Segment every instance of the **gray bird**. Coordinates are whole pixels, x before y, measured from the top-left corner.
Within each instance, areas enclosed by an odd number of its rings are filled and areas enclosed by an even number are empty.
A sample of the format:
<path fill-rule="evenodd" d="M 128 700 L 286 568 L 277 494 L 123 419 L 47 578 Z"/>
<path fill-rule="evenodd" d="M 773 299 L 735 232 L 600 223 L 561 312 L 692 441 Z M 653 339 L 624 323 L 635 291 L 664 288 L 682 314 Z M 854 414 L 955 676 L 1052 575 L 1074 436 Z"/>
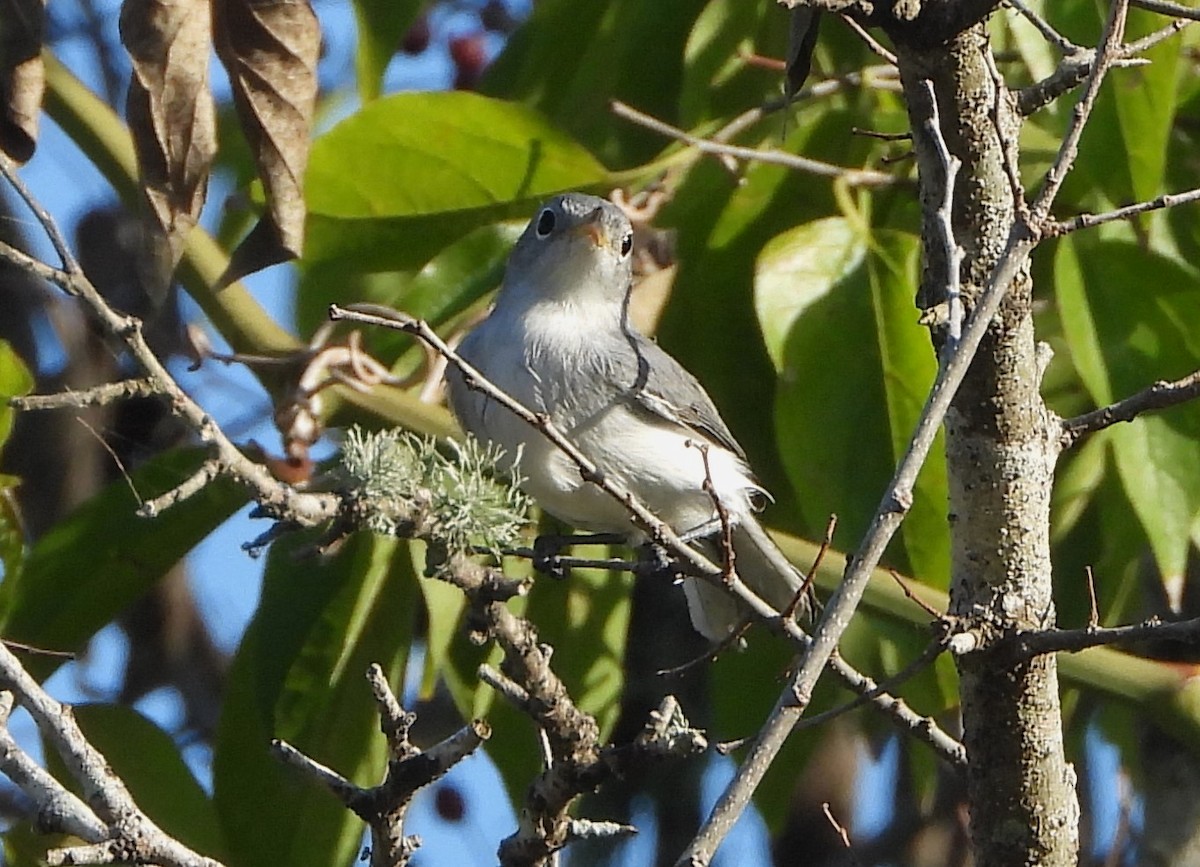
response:
<path fill-rule="evenodd" d="M 706 472 L 701 451 L 689 443 L 706 443 L 715 494 L 730 514 L 737 571 L 747 585 L 779 611 L 789 604 L 803 580 L 755 519 L 754 499 L 764 493 L 747 466 L 745 455 L 699 382 L 672 357 L 632 327 L 628 320 L 633 231 L 622 210 L 606 200 L 582 194 L 564 194 L 545 203 L 514 246 L 493 311 L 458 347 L 462 357 L 502 390 L 533 411 L 543 413 L 612 479 L 626 488 L 679 534 L 701 536 L 693 543 L 720 564 L 720 527 L 711 497 L 703 488 Z M 583 531 L 622 534 L 632 545 L 645 541 L 619 501 L 582 478 L 577 466 L 539 432 L 485 395 L 469 388 L 456 369 L 449 373 L 450 402 L 463 427 L 482 440 L 499 444 L 511 456 L 519 455 L 523 486 L 547 512 Z M 742 619 L 744 607 L 727 593 L 697 578 L 683 582 L 691 621 L 697 630 L 712 641 L 726 638 Z"/>

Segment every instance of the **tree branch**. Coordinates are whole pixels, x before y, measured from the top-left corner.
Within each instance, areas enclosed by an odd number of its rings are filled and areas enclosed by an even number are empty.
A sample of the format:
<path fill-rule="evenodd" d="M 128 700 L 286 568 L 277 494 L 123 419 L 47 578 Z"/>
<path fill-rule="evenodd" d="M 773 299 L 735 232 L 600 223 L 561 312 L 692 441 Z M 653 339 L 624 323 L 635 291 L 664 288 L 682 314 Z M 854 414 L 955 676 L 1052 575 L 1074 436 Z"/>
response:
<path fill-rule="evenodd" d="M 182 389 L 145 341 L 140 319 L 116 312 L 86 277 L 54 221 L 28 190 L 6 157 L 0 156 L 0 171 L 36 216 L 64 264 L 61 269 L 47 265 L 4 242 L 0 242 L 0 258 L 52 283 L 82 302 L 107 336 L 125 346 L 152 384 L 141 388 L 145 391 L 154 391 L 169 403 L 173 413 L 185 421 L 201 440 L 209 444 L 223 473 L 250 489 L 265 512 L 278 520 L 305 526 L 313 526 L 326 522 L 338 512 L 340 500 L 333 494 L 301 492 L 275 479 L 266 468 L 247 457 L 232 443 L 207 412 Z M 175 502 L 183 497 L 168 495 L 166 501 Z"/>
<path fill-rule="evenodd" d="M 1060 442 L 1064 449 L 1069 448 L 1081 438 L 1121 422 L 1129 422 L 1143 413 L 1172 407 L 1200 397 L 1200 369 L 1173 382 L 1159 381 L 1145 389 L 1111 405 L 1097 409 L 1074 418 L 1061 421 Z"/>
<path fill-rule="evenodd" d="M 1100 646 L 1148 641 L 1172 641 L 1193 644 L 1200 643 L 1200 618 L 1171 622 L 1152 617 L 1140 623 L 1111 627 L 1088 626 L 1080 629 L 1055 629 L 1019 632 L 999 639 L 992 647 L 1003 657 L 1015 663 L 1049 653 L 1076 652 Z"/>
<path fill-rule="evenodd" d="M 791 618 L 782 616 L 746 586 L 734 570 L 729 574 L 687 544 L 628 491 L 599 472 L 595 464 L 544 416 L 532 412 L 495 385 L 466 362 L 423 321 L 379 305 L 359 304 L 344 308 L 333 304 L 330 310 L 331 319 L 345 319 L 405 331 L 426 342 L 462 372 L 468 383 L 539 431 L 575 463 L 584 479 L 596 485 L 625 506 L 638 526 L 679 561 L 686 573 L 701 578 L 732 593 L 745 604 L 757 618 L 804 649 L 811 646 L 812 638 Z M 869 700 L 871 705 L 885 714 L 903 731 L 928 731 L 929 735 L 921 739 L 952 765 L 961 763 L 962 749 L 932 721 L 917 716 L 900 701 L 888 695 L 877 695 Z M 836 674 L 853 692 L 862 693 L 875 689 L 874 682 L 842 661 L 830 665 Z M 863 581 L 868 581 L 871 571 L 868 566 Z M 912 468 L 913 479 L 919 466 Z"/>
<path fill-rule="evenodd" d="M 758 149 L 732 145 L 695 136 L 639 111 L 619 101 L 613 101 L 610 106 L 613 113 L 622 118 L 693 147 L 702 153 L 735 159 L 768 163 L 806 172 L 820 176 L 838 179 L 852 186 L 880 187 L 896 183 L 896 179 L 890 175 L 872 170 L 843 167 L 774 149 Z"/>
<path fill-rule="evenodd" d="M 1131 0 L 1131 5 L 1136 6 L 1149 11 L 1168 16 L 1193 20 L 1200 20 L 1200 9 L 1165 0 Z"/>
<path fill-rule="evenodd" d="M 1150 211 L 1194 202 L 1200 200 L 1200 187 L 1191 190 L 1174 194 L 1165 194 L 1152 200 L 1133 204 L 1099 214 L 1084 213 L 1068 220 L 1061 221 L 1049 220 L 1043 230 L 1046 237 L 1058 237 L 1082 229 L 1089 228 L 1113 221 L 1126 219 Z"/>
<path fill-rule="evenodd" d="M 411 800 L 418 790 L 436 781 L 490 737 L 490 726 L 478 719 L 424 752 L 410 743 L 408 733 L 416 718 L 414 714 L 405 712 L 388 685 L 382 667 L 373 663 L 366 674 L 380 711 L 380 729 L 388 739 L 389 757 L 385 778 L 379 785 L 368 788 L 360 787 L 280 740 L 272 741 L 272 750 L 277 758 L 325 786 L 349 809 L 366 822 L 370 830 L 370 862 L 373 867 L 406 867 L 420 845 L 420 837 L 404 835 L 403 824 Z"/>
<path fill-rule="evenodd" d="M 126 786 L 82 733 L 68 706 L 55 701 L 31 677 L 7 648 L 0 642 L 0 687 L 7 691 L 0 698 L 0 767 L 37 804 L 39 827 L 76 836 L 89 844 L 51 851 L 46 858 L 50 865 L 89 863 L 141 863 L 175 867 L 222 867 L 221 863 L 193 851 L 164 832 L 138 807 Z M 28 711 L 48 744 L 58 752 L 72 777 L 81 785 L 86 803 L 72 795 L 21 751 L 7 730 L 7 720 L 13 696 Z"/>

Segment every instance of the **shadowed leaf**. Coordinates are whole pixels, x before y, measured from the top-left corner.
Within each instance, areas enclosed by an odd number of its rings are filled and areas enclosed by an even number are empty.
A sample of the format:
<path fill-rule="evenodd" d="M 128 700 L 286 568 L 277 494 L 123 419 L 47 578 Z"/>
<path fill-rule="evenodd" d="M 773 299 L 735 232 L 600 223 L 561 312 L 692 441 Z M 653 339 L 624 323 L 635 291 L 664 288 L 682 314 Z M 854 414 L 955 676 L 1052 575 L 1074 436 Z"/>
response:
<path fill-rule="evenodd" d="M 28 553 L 21 569 L 0 584 L 0 633 L 9 638 L 28 641 L 50 649 L 77 650 L 97 631 L 133 602 L 214 529 L 247 500 L 244 490 L 228 479 L 218 479 L 153 520 L 138 517 L 134 488 L 144 497 L 159 494 L 191 476 L 206 456 L 201 449 L 187 449 L 161 454 L 126 478 L 114 482 L 41 537 Z M 38 656 L 27 665 L 39 677 L 47 674 L 62 661 Z"/>
<path fill-rule="evenodd" d="M 208 3 L 185 0 L 125 0 L 120 17 L 121 38 L 134 64 L 127 100 L 127 118 L 137 154 L 142 189 L 149 216 L 142 269 L 152 290 L 160 299 L 170 282 L 170 275 L 182 254 L 185 236 L 195 226 L 205 201 L 209 171 L 216 150 L 215 109 L 208 83 L 208 70 L 211 35 Z"/>
<path fill-rule="evenodd" d="M 353 863 L 362 835 L 362 822 L 312 780 L 281 764 L 268 752 L 271 737 L 282 738 L 361 785 L 375 785 L 387 750 L 379 729 L 377 709 L 364 676 L 370 662 L 379 662 L 399 696 L 420 595 L 407 553 L 397 539 L 360 533 L 350 538 L 336 555 L 321 557 L 311 550 L 312 534 L 278 541 L 270 551 L 259 608 L 240 646 L 231 671 L 214 753 L 214 799 L 226 839 L 239 867 L 258 865 L 312 867 Z"/>
<path fill-rule="evenodd" d="M 223 286 L 255 270 L 299 256 L 302 247 L 305 206 L 301 187 L 309 153 L 311 123 L 317 90 L 316 67 L 320 46 L 320 30 L 308 0 L 269 2 L 265 0 L 215 0 L 214 21 L 216 51 L 229 76 L 242 129 L 252 146 L 259 174 L 267 193 L 268 211 L 237 252 L 220 282 Z"/>

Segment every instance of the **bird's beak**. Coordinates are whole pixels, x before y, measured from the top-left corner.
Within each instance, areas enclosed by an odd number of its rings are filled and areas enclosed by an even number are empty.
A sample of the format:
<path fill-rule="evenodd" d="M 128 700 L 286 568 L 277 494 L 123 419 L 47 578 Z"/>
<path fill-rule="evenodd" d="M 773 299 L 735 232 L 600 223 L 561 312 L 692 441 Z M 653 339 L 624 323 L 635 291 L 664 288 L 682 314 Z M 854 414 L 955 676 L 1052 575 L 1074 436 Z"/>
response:
<path fill-rule="evenodd" d="M 598 248 L 608 245 L 610 241 L 602 220 L 602 210 L 597 208 L 572 230 L 572 233 L 590 239 L 594 246 Z"/>

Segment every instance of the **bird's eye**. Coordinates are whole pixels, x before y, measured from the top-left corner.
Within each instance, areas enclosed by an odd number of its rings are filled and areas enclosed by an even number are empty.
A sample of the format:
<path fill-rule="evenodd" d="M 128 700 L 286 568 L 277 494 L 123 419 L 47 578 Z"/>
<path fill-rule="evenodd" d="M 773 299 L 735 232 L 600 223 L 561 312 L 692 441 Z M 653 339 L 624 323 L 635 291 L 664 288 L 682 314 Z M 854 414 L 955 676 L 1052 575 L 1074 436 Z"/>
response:
<path fill-rule="evenodd" d="M 554 230 L 556 219 L 554 212 L 548 208 L 542 211 L 538 218 L 536 226 L 536 234 L 538 238 L 545 238 Z"/>
<path fill-rule="evenodd" d="M 633 233 L 626 233 L 621 241 L 620 252 L 622 258 L 627 257 L 631 252 L 633 245 Z"/>

